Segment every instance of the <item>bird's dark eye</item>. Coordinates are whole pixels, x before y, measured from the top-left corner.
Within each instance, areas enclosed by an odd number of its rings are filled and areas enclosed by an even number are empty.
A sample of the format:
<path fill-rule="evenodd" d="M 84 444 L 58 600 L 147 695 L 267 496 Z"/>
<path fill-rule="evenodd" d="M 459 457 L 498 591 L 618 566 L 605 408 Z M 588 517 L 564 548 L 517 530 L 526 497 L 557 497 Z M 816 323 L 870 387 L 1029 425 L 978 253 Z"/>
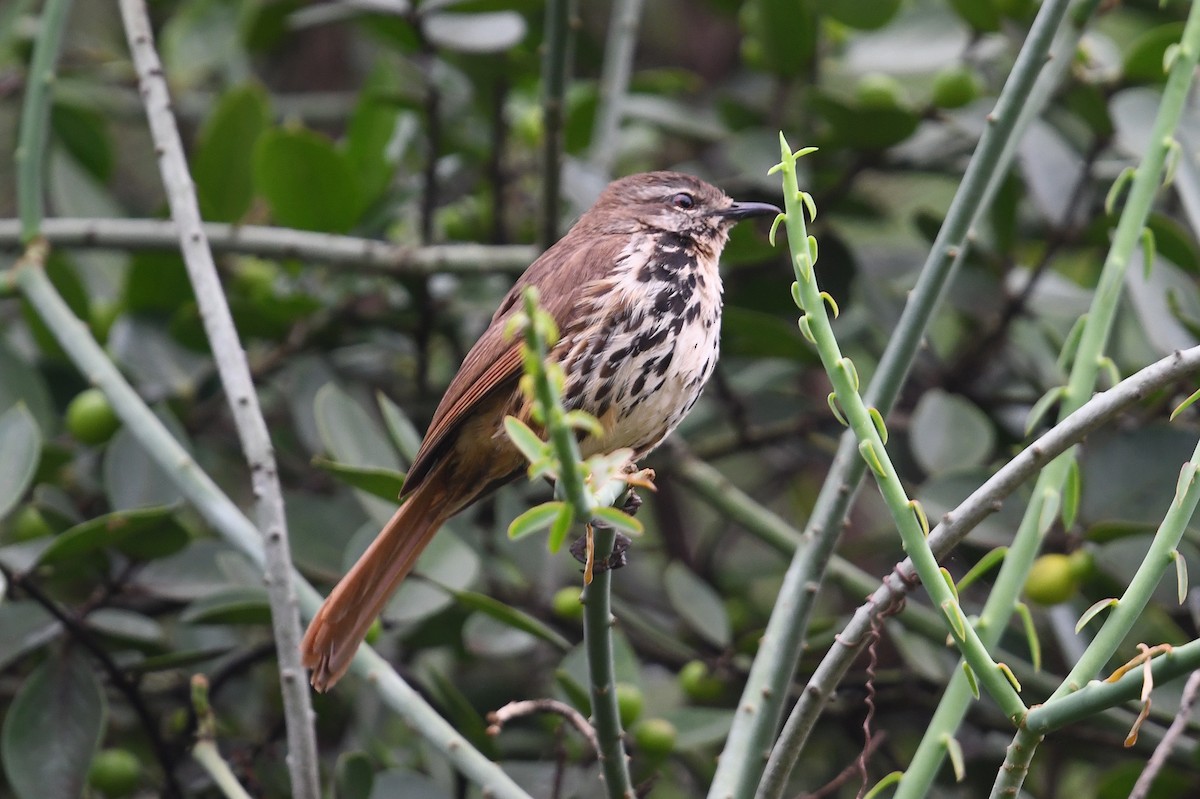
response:
<path fill-rule="evenodd" d="M 695 203 L 694 199 L 689 193 L 677 193 L 672 198 L 671 203 L 674 207 L 682 209 L 689 209 L 693 207 Z"/>

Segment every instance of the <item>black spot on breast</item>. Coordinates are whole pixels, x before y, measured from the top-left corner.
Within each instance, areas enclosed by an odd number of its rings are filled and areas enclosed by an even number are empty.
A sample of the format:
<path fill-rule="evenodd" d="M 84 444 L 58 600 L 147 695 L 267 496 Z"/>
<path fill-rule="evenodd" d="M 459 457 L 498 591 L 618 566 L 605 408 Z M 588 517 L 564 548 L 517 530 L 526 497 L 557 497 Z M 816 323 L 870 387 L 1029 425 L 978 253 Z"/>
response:
<path fill-rule="evenodd" d="M 595 397 L 595 401 L 603 406 L 604 410 L 607 410 L 609 403 L 607 399 L 612 392 L 615 383 L 610 379 L 604 381 L 600 384 Z M 603 411 L 596 413 L 596 415 L 603 415 Z"/>
<path fill-rule="evenodd" d="M 636 336 L 631 344 L 632 349 L 632 353 L 636 355 L 647 352 L 665 342 L 670 327 L 659 327 L 652 332 L 648 331 L 644 331 Z"/>
<path fill-rule="evenodd" d="M 641 394 L 646 382 L 647 372 L 643 371 L 637 378 L 632 385 L 631 390 L 631 397 L 637 398 Z"/>
<path fill-rule="evenodd" d="M 653 367 L 656 374 L 660 376 L 664 375 L 673 358 L 674 350 L 671 350 L 657 360 L 657 364 Z M 649 369 L 651 365 L 647 364 L 647 369 Z"/>
<path fill-rule="evenodd" d="M 701 308 L 699 303 L 692 303 L 687 309 L 684 315 L 685 321 L 689 324 L 694 322 L 699 316 Z"/>

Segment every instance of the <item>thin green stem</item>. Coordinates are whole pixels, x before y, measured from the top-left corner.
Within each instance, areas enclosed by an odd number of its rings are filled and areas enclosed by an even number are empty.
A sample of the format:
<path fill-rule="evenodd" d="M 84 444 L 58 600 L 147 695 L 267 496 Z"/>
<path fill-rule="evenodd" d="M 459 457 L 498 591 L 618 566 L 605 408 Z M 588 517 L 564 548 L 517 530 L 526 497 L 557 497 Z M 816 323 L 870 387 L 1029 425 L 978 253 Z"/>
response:
<path fill-rule="evenodd" d="M 543 419 L 547 437 L 553 448 L 557 467 L 556 492 L 573 506 L 576 519 L 589 520 L 600 503 L 610 503 L 623 493 L 622 482 L 610 481 L 597 492 L 589 491 L 585 481 L 575 430 L 568 424 L 559 388 L 547 365 L 548 351 L 553 342 L 547 341 L 547 328 L 551 326 L 549 318 L 539 308 L 536 288 L 525 289 L 523 297 L 525 321 L 525 374 L 532 383 L 532 392 Z M 635 796 L 625 752 L 616 694 L 612 633 L 614 621 L 611 611 L 611 569 L 595 569 L 583 597 L 585 649 L 589 666 L 593 722 L 598 743 L 598 750 L 609 796 L 613 799 L 631 799 Z M 615 531 L 600 525 L 590 527 L 595 561 L 605 561 L 614 549 Z"/>
<path fill-rule="evenodd" d="M 947 628 L 981 683 L 1010 719 L 1018 720 L 1027 709 L 1000 665 L 994 662 L 960 607 L 956 594 L 943 575 L 918 516 L 920 509 L 908 497 L 886 450 L 881 418 L 874 416 L 859 393 L 857 373 L 851 361 L 842 355 L 826 311 L 827 295 L 820 291 L 813 269 L 816 259 L 816 240 L 808 235 L 805 222 L 806 202 L 810 202 L 798 187 L 795 164 L 797 155 L 791 153 L 781 133 L 783 186 L 786 226 L 796 280 L 793 286 L 793 295 L 802 311 L 801 326 L 815 346 L 835 391 L 829 400 L 841 408 L 847 422 L 860 442 L 859 450 L 871 469 L 923 586 L 934 602 L 946 616 Z"/>
<path fill-rule="evenodd" d="M 521 272 L 537 255 L 536 248 L 526 245 L 490 245 L 459 243 L 417 247 L 358 237 L 265 226 L 204 223 L 201 228 L 213 251 L 254 255 L 270 258 L 311 260 L 383 275 L 430 275 L 443 272 L 469 274 L 496 272 Z M 179 245 L 179 228 L 172 220 L 97 218 L 51 218 L 43 221 L 40 232 L 54 248 L 82 248 L 123 251 L 176 250 Z M 0 250 L 20 251 L 22 244 L 19 220 L 0 219 Z"/>
<path fill-rule="evenodd" d="M 1038 745 L 1042 739 L 1041 735 L 1031 732 L 1024 727 L 1019 727 L 1013 740 L 1006 751 L 1006 758 L 998 774 L 991 793 L 992 799 L 1015 799 L 1020 793 L 1020 789 L 1028 773 L 1031 762 Z"/>
<path fill-rule="evenodd" d="M 15 158 L 17 177 L 17 200 L 21 224 L 21 242 L 26 244 L 39 234 L 43 215 L 43 181 L 45 166 L 45 153 L 49 132 L 48 118 L 58 59 L 67 17 L 71 4 L 70 0 L 47 0 L 42 13 L 27 80 Z"/>
<path fill-rule="evenodd" d="M 1084 720 L 1105 709 L 1139 697 L 1144 687 L 1144 670 L 1139 667 L 1130 670 L 1114 681 L 1091 681 L 1077 691 L 1053 702 L 1031 709 L 1026 717 L 1024 725 L 1030 732 L 1046 734 L 1069 724 Z M 1200 667 L 1200 640 L 1195 640 L 1154 657 L 1150 662 L 1150 670 L 1155 686 L 1188 674 Z"/>
<path fill-rule="evenodd" d="M 1196 478 L 1200 463 L 1200 443 L 1198 443 L 1189 462 L 1183 465 L 1171 505 L 1158 528 L 1146 554 L 1119 600 L 1108 612 L 1103 625 L 1062 683 L 1046 702 L 1050 703 L 1077 690 L 1100 671 L 1121 645 L 1146 606 L 1166 570 L 1173 567 L 1175 559 L 1182 556 L 1177 547 L 1200 501 L 1200 482 Z"/>
<path fill-rule="evenodd" d="M 1148 149 L 1138 169 L 1097 286 L 1062 401 L 1060 420 L 1084 404 L 1091 396 L 1118 305 L 1125 272 L 1136 247 L 1162 177 L 1166 154 L 1180 118 L 1200 50 L 1200 5 L 1193 5 L 1174 64 L 1171 68 Z M 1000 639 L 1046 532 L 1056 517 L 1073 459 L 1072 451 L 1060 455 L 1043 471 L 1034 487 L 1033 496 L 976 625 L 982 639 L 991 646 Z M 897 799 L 918 799 L 926 794 L 944 757 L 938 740 L 954 733 L 965 714 L 970 697 L 963 675 L 955 675 L 897 793 Z"/>
<path fill-rule="evenodd" d="M 179 229 L 179 246 L 240 442 L 250 472 L 258 524 L 263 537 L 265 568 L 264 576 L 271 613 L 287 739 L 287 761 L 292 793 L 298 799 L 318 799 L 320 794 L 316 737 L 310 692 L 300 657 L 301 629 L 296 595 L 292 583 L 292 561 L 282 493 L 273 447 L 244 350 L 203 231 L 198 201 L 171 104 L 165 73 L 156 49 L 148 11 L 144 0 L 121 0 L 120 8 L 171 213 Z"/>
<path fill-rule="evenodd" d="M 544 137 L 541 168 L 542 178 L 542 205 L 538 240 L 543 250 L 550 246 L 558 239 L 565 102 L 565 93 L 570 57 L 571 22 L 574 15 L 574 0 L 547 0 L 545 17 L 542 71 L 543 97 L 543 125 Z"/>
<path fill-rule="evenodd" d="M 615 686 L 612 631 L 615 620 L 611 612 L 611 592 L 612 570 L 606 569 L 594 574 L 592 582 L 584 590 L 584 637 L 590 676 L 590 688 L 593 721 L 599 746 L 599 755 L 610 797 L 633 799 L 634 795 L 624 746 Z M 596 526 L 593 533 L 596 553 L 612 552 L 615 536 L 614 530 Z"/>
<path fill-rule="evenodd" d="M 592 137 L 589 158 L 592 167 L 600 174 L 606 177 L 610 176 L 618 150 L 620 125 L 623 117 L 624 101 L 628 87 L 637 37 L 638 25 L 643 0 L 616 0 L 612 6 L 605 49 L 605 58 L 600 79 L 598 103 Z"/>
<path fill-rule="evenodd" d="M 1046 0 L 1017 59 L 951 205 L 936 244 L 928 256 L 896 332 L 890 340 L 867 391 L 867 402 L 886 417 L 912 362 L 925 329 L 959 258 L 965 252 L 969 228 L 986 210 L 998 181 L 993 176 L 1006 174 L 1015 148 L 1009 144 L 1039 112 L 1071 59 L 1079 34 L 1059 38 L 1054 47 L 1055 59 L 1046 63 L 1051 41 L 1068 4 L 1067 0 Z M 858 454 L 855 436 L 845 433 L 805 530 L 805 544 L 792 559 L 750 674 L 723 753 L 709 795 L 714 799 L 747 795 L 757 783 L 781 717 L 788 684 L 801 651 L 812 609 L 812 586 L 818 586 L 866 467 Z M 1036 96 L 1030 96 L 1035 80 L 1041 89 Z M 1086 0 L 1093 8 L 1097 0 Z"/>

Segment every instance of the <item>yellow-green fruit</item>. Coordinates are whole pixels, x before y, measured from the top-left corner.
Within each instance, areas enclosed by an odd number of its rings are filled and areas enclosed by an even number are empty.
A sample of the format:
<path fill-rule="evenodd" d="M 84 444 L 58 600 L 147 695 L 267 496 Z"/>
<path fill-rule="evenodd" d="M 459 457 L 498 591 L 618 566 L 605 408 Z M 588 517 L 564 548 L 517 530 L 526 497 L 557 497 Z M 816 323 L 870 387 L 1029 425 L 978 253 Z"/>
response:
<path fill-rule="evenodd" d="M 681 688 L 688 697 L 694 700 L 703 702 L 714 701 L 720 698 L 724 692 L 724 684 L 720 679 L 714 676 L 704 662 L 697 660 L 693 660 L 684 665 L 678 674 L 678 680 Z"/>
<path fill-rule="evenodd" d="M 76 396 L 68 406 L 66 413 L 66 425 L 71 434 L 77 439 L 85 444 L 96 445 L 108 440 L 121 424 L 107 398 L 99 389 L 88 389 Z"/>
<path fill-rule="evenodd" d="M 102 792 L 110 799 L 116 799 L 130 795 L 137 788 L 141 778 L 142 767 L 136 756 L 127 750 L 116 748 L 99 751 L 93 760 L 88 773 L 88 785 Z"/>
<path fill-rule="evenodd" d="M 95 301 L 89 307 L 89 323 L 94 336 L 100 342 L 106 342 L 110 331 L 115 321 L 121 313 L 121 308 L 117 303 L 106 301 Z"/>
<path fill-rule="evenodd" d="M 894 78 L 888 75 L 880 73 L 871 73 L 862 77 L 857 85 L 855 94 L 857 102 L 861 107 L 871 109 L 892 109 L 899 108 L 907 104 L 906 94 L 902 85 Z"/>
<path fill-rule="evenodd" d="M 660 718 L 652 718 L 640 722 L 633 730 L 633 739 L 638 751 L 648 758 L 659 759 L 669 755 L 674 749 L 677 736 L 677 729 L 671 722 Z"/>
<path fill-rule="evenodd" d="M 619 681 L 616 685 L 616 692 L 620 721 L 623 728 L 628 729 L 633 722 L 640 716 L 644 705 L 644 696 L 639 687 L 633 684 Z"/>
<path fill-rule="evenodd" d="M 380 619 L 376 618 L 369 628 L 363 640 L 369 645 L 375 644 L 382 632 L 382 623 Z"/>
<path fill-rule="evenodd" d="M 968 104 L 979 97 L 982 91 L 982 84 L 976 73 L 969 69 L 957 67 L 946 69 L 938 73 L 934 79 L 931 99 L 933 104 L 939 108 L 950 109 L 958 108 Z"/>
<path fill-rule="evenodd" d="M 1025 585 L 1025 594 L 1031 601 L 1044 605 L 1055 605 L 1065 601 L 1074 595 L 1078 587 L 1078 582 L 1073 570 L 1070 557 L 1064 554 L 1052 553 L 1040 556 L 1034 563 L 1028 575 Z"/>
<path fill-rule="evenodd" d="M 1072 575 L 1078 581 L 1082 581 L 1090 577 L 1094 570 L 1094 559 L 1092 553 L 1084 549 L 1080 549 L 1073 552 L 1068 556 Z"/>
<path fill-rule="evenodd" d="M 13 542 L 21 542 L 31 540 L 53 534 L 53 530 L 41 512 L 35 505 L 27 504 L 21 508 L 13 519 L 11 525 Z"/>
<path fill-rule="evenodd" d="M 552 612 L 561 619 L 574 621 L 582 619 L 584 609 L 580 599 L 580 589 L 572 587 L 565 587 L 558 590 L 554 595 L 551 601 Z"/>

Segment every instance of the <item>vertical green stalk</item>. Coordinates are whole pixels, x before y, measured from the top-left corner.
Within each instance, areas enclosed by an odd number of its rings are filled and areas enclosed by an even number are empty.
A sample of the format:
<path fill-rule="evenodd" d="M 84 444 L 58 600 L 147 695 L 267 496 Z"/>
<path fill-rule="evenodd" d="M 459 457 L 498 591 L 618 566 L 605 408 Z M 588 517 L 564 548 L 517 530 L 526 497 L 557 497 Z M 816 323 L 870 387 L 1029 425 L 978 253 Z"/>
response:
<path fill-rule="evenodd" d="M 612 570 L 606 569 L 594 574 L 591 584 L 585 588 L 583 599 L 584 609 L 584 635 L 590 678 L 590 690 L 593 720 L 599 744 L 599 755 L 609 795 L 614 799 L 634 799 L 634 794 L 624 746 L 615 686 L 612 628 L 616 621 L 611 612 L 611 596 Z M 615 538 L 615 531 L 596 525 L 593 532 L 595 550 L 598 559 L 612 552 Z"/>
<path fill-rule="evenodd" d="M 616 694 L 612 634 L 611 591 L 612 571 L 606 568 L 596 570 L 583 596 L 585 649 L 589 668 L 593 723 L 596 731 L 601 764 L 609 797 L 613 799 L 633 799 L 634 793 L 625 751 Z M 554 322 L 539 308 L 537 290 L 530 286 L 523 292 L 525 339 L 524 365 L 557 465 L 556 492 L 571 504 L 576 519 L 589 520 L 602 501 L 586 487 L 575 432 L 562 405 L 561 392 L 547 365 L 549 329 Z M 612 552 L 615 540 L 615 530 L 597 524 L 592 531 L 595 561 L 605 560 Z M 603 486 L 600 494 L 611 490 L 611 486 Z"/>
<path fill-rule="evenodd" d="M 1193 4 L 1181 41 L 1175 53 L 1148 148 L 1133 178 L 1131 190 L 1105 261 L 1061 403 L 1060 421 L 1087 401 L 1092 394 L 1119 300 L 1125 272 L 1141 237 L 1155 195 L 1160 185 L 1168 152 L 1175 145 L 1174 132 L 1179 122 L 1200 53 L 1200 4 Z M 1045 468 L 1034 488 L 1033 496 L 977 624 L 981 639 L 989 646 L 995 645 L 1003 633 L 1030 568 L 1040 548 L 1044 534 L 1057 517 L 1063 490 L 1074 462 L 1073 449 L 1062 454 Z M 955 674 L 896 794 L 897 799 L 917 799 L 926 795 L 945 754 L 942 741 L 946 735 L 953 735 L 965 714 L 970 697 L 963 675 Z"/>
<path fill-rule="evenodd" d="M 26 244 L 39 234 L 43 215 L 43 179 L 45 167 L 45 153 L 49 130 L 49 110 L 58 57 L 68 14 L 71 4 L 70 0 L 46 0 L 39 23 L 39 34 L 35 43 L 28 74 L 15 155 L 15 166 L 17 174 L 17 200 L 21 225 L 21 241 Z"/>
<path fill-rule="evenodd" d="M 571 31 L 571 19 L 574 14 L 574 0 L 547 0 L 546 6 L 542 70 L 544 139 L 542 157 L 542 205 L 538 239 L 543 250 L 552 245 L 558 238 L 566 81 L 568 73 Z"/>
<path fill-rule="evenodd" d="M 1006 758 L 998 774 L 991 793 L 992 799 L 1015 799 L 1019 796 L 1021 786 L 1028 774 L 1032 758 L 1043 737 L 1021 726 L 1006 751 Z"/>
<path fill-rule="evenodd" d="M 909 499 L 885 449 L 887 432 L 878 410 L 868 407 L 860 395 L 857 371 L 849 358 L 843 356 L 833 333 L 826 306 L 836 315 L 838 308 L 828 293 L 819 290 L 813 268 L 817 258 L 816 239 L 808 235 L 803 214 L 814 212 L 811 198 L 798 188 L 795 161 L 809 150 L 792 153 L 781 133 L 783 190 L 785 205 L 785 221 L 796 280 L 792 286 L 793 297 L 803 313 L 799 329 L 815 347 L 834 388 L 829 397 L 831 408 L 853 431 L 859 442 L 858 451 L 872 471 L 924 588 L 945 616 L 947 627 L 979 681 L 1011 720 L 1016 721 L 1027 711 L 1015 688 L 1010 670 L 994 662 L 962 612 L 951 580 L 938 564 L 927 541 L 928 525 L 919 504 Z"/>
<path fill-rule="evenodd" d="M 866 401 L 886 417 L 911 364 L 924 331 L 955 268 L 965 252 L 969 227 L 986 211 L 998 182 L 993 176 L 1006 173 L 1020 133 L 1041 107 L 1072 58 L 1079 34 L 1073 30 L 1054 44 L 1058 56 L 1047 64 L 1047 54 L 1070 0 L 1045 0 L 997 102 L 898 325 L 867 390 Z M 725 799 L 748 794 L 759 779 L 771 749 L 787 695 L 786 688 L 798 660 L 812 608 L 812 602 L 865 469 L 854 436 L 847 431 L 842 438 L 805 530 L 805 542 L 790 564 L 750 674 L 709 794 L 712 799 Z M 1036 102 L 1030 95 L 1035 83 L 1043 87 Z M 1094 8 L 1098 0 L 1084 0 L 1081 7 Z"/>

